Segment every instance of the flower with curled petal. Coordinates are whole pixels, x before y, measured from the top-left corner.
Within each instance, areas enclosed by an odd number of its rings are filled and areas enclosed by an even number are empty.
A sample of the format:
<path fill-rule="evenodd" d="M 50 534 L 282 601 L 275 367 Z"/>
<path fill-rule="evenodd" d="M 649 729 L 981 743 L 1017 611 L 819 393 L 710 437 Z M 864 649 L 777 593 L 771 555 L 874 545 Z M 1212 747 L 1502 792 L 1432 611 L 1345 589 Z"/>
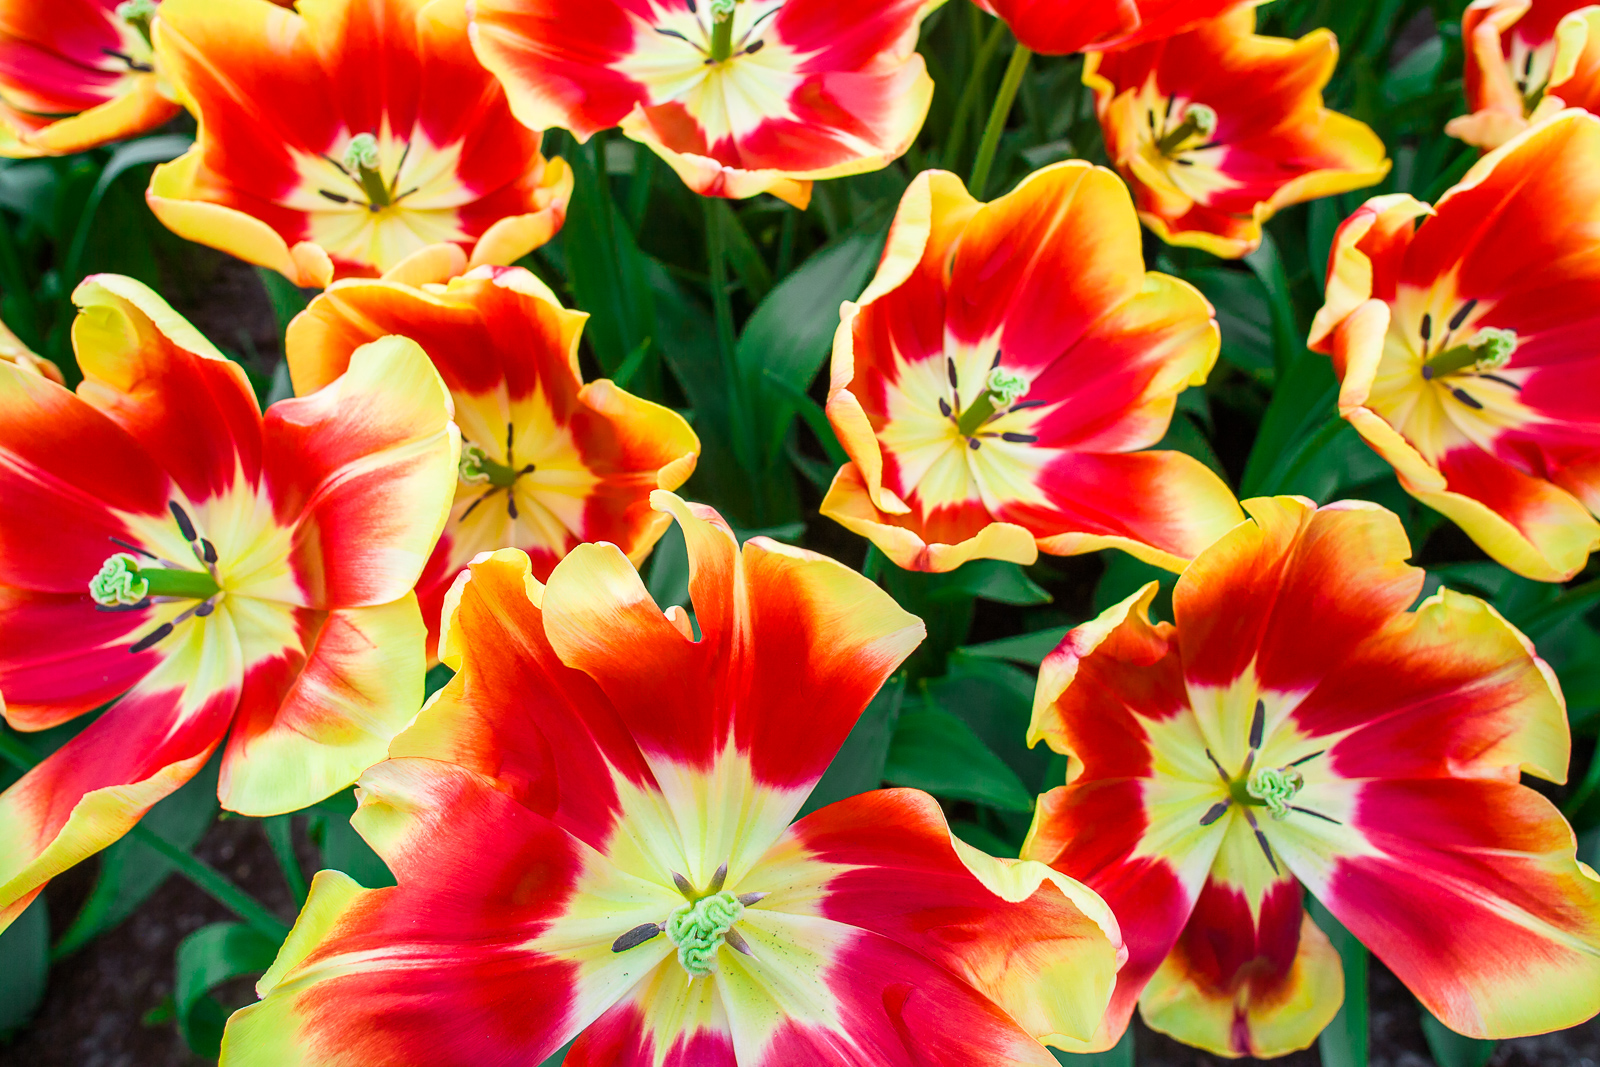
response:
<path fill-rule="evenodd" d="M 0 710 L 15 730 L 42 731 L 109 703 L 102 714 L 0 796 L 0 928 L 16 917 L 54 875 L 118 839 L 155 803 L 195 775 L 225 740 L 218 791 L 224 808 L 256 816 L 296 811 L 346 786 L 383 754 L 391 737 L 412 718 L 423 694 L 425 628 L 412 589 L 448 512 L 459 446 L 447 392 L 423 352 L 411 341 L 389 337 L 354 354 L 344 375 L 316 394 L 275 404 L 263 416 L 245 374 L 147 288 L 129 278 L 92 276 L 73 295 L 82 310 L 71 331 L 84 380 L 75 393 L 36 373 L 0 361 Z"/>
<path fill-rule="evenodd" d="M 1155 583 L 1070 633 L 1042 665 L 1030 736 L 1067 755 L 1067 783 L 1042 796 L 1023 854 L 1083 880 L 1102 894 L 1121 920 L 1130 953 L 1097 1044 L 1114 1044 L 1137 1004 L 1148 1025 L 1223 1056 L 1277 1056 L 1308 1045 L 1338 1011 L 1344 986 L 1339 955 L 1302 907 L 1303 889 L 1313 894 L 1449 1027 L 1477 1038 L 1513 1037 L 1573 1026 L 1600 1012 L 1600 876 L 1577 860 L 1574 833 L 1551 802 L 1519 781 L 1523 772 L 1560 783 L 1571 755 L 1565 707 L 1555 676 L 1523 636 L 1481 600 L 1441 589 L 1410 611 L 1425 583 L 1398 518 L 1373 504 L 1347 501 L 1320 508 L 1299 497 L 1246 500 L 1251 518 L 1199 556 L 1175 583 L 1173 625 L 1148 621 Z"/>
<path fill-rule="evenodd" d="M 821 512 L 866 537 L 901 568 L 939 572 L 982 557 L 1031 564 L 1039 551 L 1067 555 L 1116 546 L 1156 565 L 1176 569 L 1243 518 L 1227 485 L 1197 459 L 1176 451 L 1146 451 L 1166 434 L 1179 391 L 1203 382 L 1219 351 L 1218 329 L 1207 302 L 1191 285 L 1144 269 L 1139 223 L 1125 185 L 1109 171 L 1076 160 L 1044 168 L 992 203 L 977 203 L 953 174 L 927 171 L 914 180 L 901 202 L 878 273 L 858 303 L 845 303 L 835 340 L 827 414 L 851 461 L 839 470 Z"/>
<path fill-rule="evenodd" d="M 1073 1048 L 1091 1037 L 1108 1001 L 1121 950 L 1115 921 L 1098 897 L 1042 864 L 992 859 L 952 836 L 933 798 L 911 789 L 869 791 L 791 822 L 873 694 L 923 637 L 923 627 L 869 580 L 831 560 L 757 536 L 741 547 L 717 513 L 658 490 L 653 501 L 681 523 L 688 547 L 693 618 L 677 605 L 662 612 L 623 553 L 611 544 L 579 544 L 541 585 L 523 552 L 508 549 L 475 560 L 450 592 L 441 655 L 458 673 L 362 782 L 355 827 L 387 862 L 399 885 L 367 891 L 337 872 L 320 873 L 300 920 L 258 988 L 265 998 L 231 1018 L 221 1048 L 223 1067 L 454 1067 L 539 1063 L 574 1038 L 566 1067 L 760 1067 L 823 1063 L 1056 1067 L 1041 1040 Z"/>
<path fill-rule="evenodd" d="M 1494 559 L 1524 577 L 1556 582 L 1574 577 L 1600 542 L 1600 356 L 1593 341 L 1600 324 L 1600 118 L 1571 108 L 1487 155 L 1432 207 L 1403 194 L 1373 198 L 1343 223 L 1333 242 L 1325 304 L 1312 324 L 1311 348 L 1331 355 L 1340 380 L 1339 411 L 1396 471 L 1406 492 L 1453 520 Z"/>
<path fill-rule="evenodd" d="M 468 40 L 464 0 L 306 0 L 297 14 L 264 0 L 166 0 L 154 28 L 157 57 L 180 100 L 194 112 L 199 128 L 193 149 L 153 173 L 146 198 L 157 217 L 177 234 L 281 272 L 297 285 L 323 287 L 336 277 L 379 275 L 452 247 L 464 253 L 470 265 L 510 263 L 551 238 L 563 222 L 573 177 L 563 161 L 540 156 L 540 136 L 516 122 L 496 81 L 477 63 Z"/>
<path fill-rule="evenodd" d="M 58 367 L 51 361 L 36 354 L 23 343 L 4 323 L 0 321 L 0 361 L 41 375 L 61 384 L 64 379 Z"/>
<path fill-rule="evenodd" d="M 1093 89 L 1109 156 L 1132 188 L 1142 220 L 1164 240 L 1237 259 L 1260 244 L 1263 223 L 1285 206 L 1376 184 L 1389 172 L 1384 145 L 1366 124 L 1323 107 L 1321 91 L 1333 74 L 1339 48 L 1332 32 L 1321 28 L 1296 41 L 1254 34 L 1255 10 L 1245 6 L 1182 34 L 1131 49 L 1086 57 L 1083 81 Z"/>
<path fill-rule="evenodd" d="M 0 156 L 19 157 L 69 154 L 148 131 L 174 118 L 180 109 L 160 88 L 151 43 L 151 24 L 159 5 L 151 0 L 0 0 Z"/>
<path fill-rule="evenodd" d="M 1200 23 L 1239 7 L 1253 7 L 1266 0 L 974 0 L 977 6 L 1005 21 L 1021 44 L 1034 52 L 1052 55 L 1131 48 L 1185 32 Z"/>
<path fill-rule="evenodd" d="M 1600 113 L 1600 7 L 1587 0 L 1474 0 L 1463 13 L 1461 33 L 1467 49 L 1463 83 L 1470 113 L 1451 119 L 1445 131 L 1477 147 L 1490 150 L 1569 106 Z"/>
<path fill-rule="evenodd" d="M 481 61 L 505 84 L 515 114 L 533 130 L 561 126 L 582 140 L 615 125 L 667 161 L 691 189 L 703 195 L 744 199 L 767 191 L 802 209 L 809 201 L 812 181 L 876 170 L 902 155 L 916 138 L 931 102 L 933 86 L 916 46 L 921 20 L 943 0 L 531 0 L 473 0 L 473 42 Z"/>
<path fill-rule="evenodd" d="M 456 422 L 463 432 L 463 465 L 450 518 L 416 589 L 430 633 L 430 655 L 434 654 L 445 594 L 457 574 L 479 553 L 515 547 L 530 554 L 535 577 L 544 580 L 562 557 L 580 542 L 604 540 L 618 546 L 635 564 L 642 562 L 671 520 L 649 506 L 652 490 L 677 488 L 693 472 L 700 447 L 696 436 L 678 413 L 634 396 L 605 380 L 584 384 L 578 369 L 578 343 L 587 314 L 563 309 L 551 291 L 531 273 L 518 267 L 481 267 L 441 285 L 412 286 L 395 280 L 352 279 L 335 283 L 290 324 L 286 344 L 290 374 L 298 393 L 314 392 L 345 372 L 353 352 L 388 334 L 407 336 L 424 347 L 452 393 Z"/>

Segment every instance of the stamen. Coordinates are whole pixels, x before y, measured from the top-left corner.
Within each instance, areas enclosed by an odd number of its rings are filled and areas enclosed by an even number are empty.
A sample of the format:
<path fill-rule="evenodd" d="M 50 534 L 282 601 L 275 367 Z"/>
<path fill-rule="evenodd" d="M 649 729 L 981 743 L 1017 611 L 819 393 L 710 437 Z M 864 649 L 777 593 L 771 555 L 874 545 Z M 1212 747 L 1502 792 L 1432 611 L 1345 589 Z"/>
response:
<path fill-rule="evenodd" d="M 491 488 L 474 500 L 462 514 L 457 522 L 464 522 L 477 507 L 500 490 L 496 488 Z"/>
<path fill-rule="evenodd" d="M 612 944 L 612 952 L 621 953 L 632 949 L 653 939 L 663 932 L 664 924 L 658 923 L 647 923 L 636 927 L 618 937 Z"/>
<path fill-rule="evenodd" d="M 1198 825 L 1205 826 L 1212 825 L 1226 813 L 1231 806 L 1231 800 L 1226 800 L 1215 803 L 1201 818 Z"/>
<path fill-rule="evenodd" d="M 939 407 L 942 415 L 947 418 L 953 417 L 953 411 L 948 402 L 941 397 L 938 401 Z"/>
<path fill-rule="evenodd" d="M 673 871 L 672 876 L 674 884 L 680 893 L 688 899 L 692 901 L 696 895 L 693 885 L 681 874 Z"/>
<path fill-rule="evenodd" d="M 1431 340 L 1432 328 L 1432 320 L 1431 313 L 1424 313 L 1420 325 L 1419 331 L 1422 340 L 1426 343 Z"/>
<path fill-rule="evenodd" d="M 1290 810 L 1299 813 L 1312 816 L 1335 825 L 1343 825 L 1341 821 L 1326 815 L 1304 807 L 1290 805 Z"/>
<path fill-rule="evenodd" d="M 1280 873 L 1273 852 L 1267 839 L 1257 823 L 1253 814 L 1247 810 L 1246 815 L 1255 837 L 1275 875 Z"/>
<path fill-rule="evenodd" d="M 1456 399 L 1465 405 L 1475 410 L 1482 410 L 1484 406 L 1482 403 L 1459 387 L 1452 387 L 1451 392 Z"/>
<path fill-rule="evenodd" d="M 751 892 L 739 895 L 738 899 L 741 904 L 747 907 L 754 905 L 769 895 L 769 892 Z"/>
<path fill-rule="evenodd" d="M 318 190 L 319 194 L 330 201 L 340 204 L 347 204 L 351 203 L 351 198 L 326 190 Z"/>
<path fill-rule="evenodd" d="M 1207 757 L 1217 771 L 1221 779 L 1226 783 L 1231 783 L 1232 779 L 1215 757 L 1209 748 L 1204 751 Z"/>
<path fill-rule="evenodd" d="M 728 873 L 727 863 L 723 863 L 714 874 L 709 884 L 707 892 L 713 894 L 720 892 L 725 885 Z"/>
<path fill-rule="evenodd" d="M 1251 749 L 1259 749 L 1263 741 L 1265 711 L 1264 700 L 1258 699 L 1255 705 L 1250 728 L 1249 739 L 1249 745 Z"/>
<path fill-rule="evenodd" d="M 1450 319 L 1448 325 L 1452 332 L 1460 328 L 1476 307 L 1479 301 L 1475 298 L 1467 301 Z"/>
<path fill-rule="evenodd" d="M 208 539 L 201 539 L 200 543 L 201 547 L 201 557 L 208 565 L 217 563 L 218 557 L 215 547 Z"/>
<path fill-rule="evenodd" d="M 753 959 L 756 958 L 753 950 L 737 929 L 729 929 L 724 936 L 725 943 L 731 948 Z"/>
<path fill-rule="evenodd" d="M 170 634 L 173 629 L 173 623 L 164 623 L 130 647 L 130 652 L 136 654 L 146 650 L 158 643 Z"/>
<path fill-rule="evenodd" d="M 183 508 L 175 501 L 169 501 L 169 509 L 178 525 L 180 532 L 186 541 L 193 542 L 197 540 L 196 531 L 189 517 Z"/>
<path fill-rule="evenodd" d="M 1013 443 L 1025 443 L 1027 444 L 1036 443 L 1038 439 L 1037 435 L 1012 432 L 1004 432 L 1000 435 L 1002 440 Z"/>
<path fill-rule="evenodd" d="M 113 536 L 108 539 L 113 543 L 137 553 L 153 560 L 157 560 L 161 557 L 159 557 L 145 549 L 132 543 L 117 537 Z"/>

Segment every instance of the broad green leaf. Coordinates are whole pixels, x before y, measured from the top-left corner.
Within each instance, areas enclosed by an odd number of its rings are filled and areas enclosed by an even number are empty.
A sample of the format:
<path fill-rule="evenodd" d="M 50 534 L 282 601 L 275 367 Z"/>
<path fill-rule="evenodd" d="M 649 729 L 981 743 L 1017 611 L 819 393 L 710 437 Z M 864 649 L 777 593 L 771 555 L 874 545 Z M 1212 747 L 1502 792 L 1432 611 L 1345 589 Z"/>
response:
<path fill-rule="evenodd" d="M 560 1067 L 564 1063 L 572 1043 L 569 1044 L 560 1049 L 541 1064 L 540 1067 Z"/>
<path fill-rule="evenodd" d="M 174 869 L 170 862 L 142 841 L 126 837 L 110 845 L 101 855 L 100 871 L 91 892 L 71 924 L 53 947 L 53 956 L 58 959 L 75 952 L 131 915 L 165 880 Z M 180 849 L 191 850 L 198 843 L 212 823 L 218 809 L 217 782 L 220 752 L 188 783 L 155 805 L 141 820 L 143 825 Z"/>
<path fill-rule="evenodd" d="M 1178 451 L 1197 459 L 1226 481 L 1227 474 L 1209 439 L 1193 417 L 1182 412 L 1176 412 L 1164 437 L 1153 448 Z M 1204 396 L 1199 390 L 1188 390 L 1184 396 L 1194 393 Z"/>
<path fill-rule="evenodd" d="M 1026 739 L 1036 684 L 1034 673 L 1003 660 L 968 656 L 958 650 L 949 655 L 945 675 L 922 682 L 927 707 L 945 710 L 965 722 L 989 750 L 999 756 L 1023 782 L 1031 786 L 1042 782 L 1051 755 L 1046 747 L 1027 748 Z"/>
<path fill-rule="evenodd" d="M 1104 550 L 1105 568 L 1094 592 L 1093 609 L 1097 614 L 1126 599 L 1152 580 L 1161 582 L 1161 587 L 1152 606 L 1151 613 L 1154 618 L 1172 620 L 1171 597 L 1177 576 L 1169 572 L 1117 550 Z"/>
<path fill-rule="evenodd" d="M 99 206 L 116 179 L 131 168 L 146 164 L 170 161 L 187 151 L 194 141 L 189 135 L 167 134 L 121 143 L 113 152 L 100 174 L 79 218 L 70 247 L 63 261 L 61 273 L 66 283 L 63 295 L 68 296 L 79 280 L 79 269 Z"/>
<path fill-rule="evenodd" d="M 681 527 L 674 521 L 668 527 L 654 548 L 647 564 L 646 586 L 652 597 L 663 610 L 674 605 L 688 608 L 690 604 L 688 588 L 690 570 L 685 539 Z"/>
<path fill-rule="evenodd" d="M 1366 948 L 1316 898 L 1308 898 L 1308 909 L 1313 919 L 1328 937 L 1340 956 L 1344 974 L 1345 992 L 1343 1004 L 1333 1020 L 1317 1040 L 1323 1067 L 1367 1067 L 1370 1055 L 1368 988 L 1368 956 Z"/>
<path fill-rule="evenodd" d="M 1305 457 L 1344 429 L 1344 423 L 1336 409 L 1338 386 L 1329 358 L 1309 353 L 1294 360 L 1280 376 L 1248 458 L 1241 482 L 1240 497 L 1274 494 L 1287 477 L 1292 477 Z M 1319 442 L 1317 434 L 1327 435 Z"/>
<path fill-rule="evenodd" d="M 1486 1067 L 1493 1055 L 1497 1045 L 1494 1041 L 1476 1039 L 1457 1033 L 1450 1029 L 1419 1003 L 1418 1007 L 1424 1036 L 1437 1067 Z"/>
<path fill-rule="evenodd" d="M 966 599 L 979 598 L 1010 605 L 1027 606 L 1049 603 L 1052 599 L 1049 593 L 1030 579 L 1018 564 L 996 560 L 974 560 L 948 574 L 930 594 L 929 598 L 932 603 L 949 603 Z"/>
<path fill-rule="evenodd" d="M 1011 858 L 1016 858 L 1019 850 L 991 831 L 973 822 L 962 820 L 955 820 L 950 823 L 950 830 L 964 842 L 992 856 Z"/>
<path fill-rule="evenodd" d="M 1037 667 L 1047 655 L 1056 648 L 1069 631 L 1070 627 L 1062 626 L 964 647 L 958 650 L 967 657 L 1005 660 L 1030 666 Z"/>
<path fill-rule="evenodd" d="M 44 996 L 50 964 L 48 911 L 44 895 L 40 894 L 0 936 L 0 1041 L 29 1022 Z"/>
<path fill-rule="evenodd" d="M 945 711 L 925 710 L 903 712 L 896 728 L 884 772 L 885 779 L 897 785 L 922 789 L 935 795 L 989 805 L 1003 810 L 1024 812 L 1032 809 L 1033 797 L 1024 787 L 1014 771 L 989 749 L 965 722 Z"/>
<path fill-rule="evenodd" d="M 1385 76 L 1383 89 L 1384 95 L 1390 104 L 1401 104 L 1424 95 L 1434 87 L 1445 57 L 1444 41 L 1439 37 L 1434 36 L 1401 59 Z"/>
<path fill-rule="evenodd" d="M 340 871 L 350 876 L 365 888 L 377 888 L 395 885 L 396 881 L 384 862 L 371 848 L 346 818 L 328 817 L 323 835 L 322 848 L 323 866 Z"/>
<path fill-rule="evenodd" d="M 1221 333 L 1221 358 L 1258 381 L 1270 382 L 1275 372 L 1273 328 L 1265 290 L 1258 279 L 1247 270 L 1218 266 L 1193 269 L 1185 272 L 1183 278 L 1198 288 L 1213 305 Z"/>
<path fill-rule="evenodd" d="M 177 947 L 174 992 L 174 1008 L 178 1029 L 190 1049 L 199 1055 L 214 1058 L 219 1054 L 226 1014 L 221 1005 L 208 995 L 212 989 L 234 979 L 264 972 L 276 957 L 279 945 L 244 924 L 224 922 L 205 926 L 188 935 Z"/>
<path fill-rule="evenodd" d="M 425 699 L 430 698 L 437 692 L 446 686 L 453 679 L 455 672 L 445 664 L 440 663 L 429 669 L 425 676 Z"/>
<path fill-rule="evenodd" d="M 821 779 L 800 811 L 802 816 L 834 802 L 878 788 L 884 778 L 889 748 L 899 717 L 906 686 L 905 676 L 901 675 L 887 682 L 865 709 Z"/>
<path fill-rule="evenodd" d="M 1052 1049 L 1053 1054 L 1059 1063 L 1071 1067 L 1135 1067 L 1134 1027 L 1131 1023 L 1114 1047 L 1103 1052 L 1079 1054 Z"/>
<path fill-rule="evenodd" d="M 308 302 L 306 293 L 277 271 L 257 266 L 256 271 L 263 284 L 278 323 L 280 333 L 286 330 L 291 320 L 305 308 Z"/>

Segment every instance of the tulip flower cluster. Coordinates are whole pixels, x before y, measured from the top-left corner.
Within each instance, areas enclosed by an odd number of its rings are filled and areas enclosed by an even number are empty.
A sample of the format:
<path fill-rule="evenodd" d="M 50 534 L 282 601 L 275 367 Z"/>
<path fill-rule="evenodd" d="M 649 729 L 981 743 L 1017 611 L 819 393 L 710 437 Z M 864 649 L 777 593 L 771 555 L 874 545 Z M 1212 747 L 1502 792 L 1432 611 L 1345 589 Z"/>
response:
<path fill-rule="evenodd" d="M 1280 211 L 1384 183 L 1392 165 L 1374 129 L 1326 104 L 1340 45 L 1327 29 L 1293 39 L 1258 34 L 1256 4 L 1234 0 L 975 0 L 1016 41 L 970 185 L 945 168 L 908 169 L 936 91 L 918 39 L 944 0 L 0 0 L 0 156 L 80 153 L 190 116 L 194 144 L 150 173 L 144 202 L 166 228 L 310 291 L 285 333 L 279 399 L 263 407 L 249 375 L 148 285 L 114 273 L 70 279 L 72 367 L 59 367 L 0 326 L 0 712 L 11 732 L 88 724 L 0 793 L 0 930 L 18 919 L 54 877 L 111 845 L 215 759 L 220 806 L 257 818 L 300 812 L 355 786 L 354 828 L 395 876 L 388 887 L 323 870 L 274 961 L 221 1038 L 222 1067 L 460 1067 L 564 1058 L 569 1067 L 1030 1065 L 1117 1047 L 1133 1019 L 1221 1056 L 1280 1056 L 1314 1043 L 1347 997 L 1340 952 L 1306 907 L 1310 895 L 1449 1028 L 1477 1039 L 1546 1033 L 1600 1014 L 1600 884 L 1561 811 L 1523 777 L 1564 783 L 1573 747 L 1561 682 L 1530 639 L 1485 599 L 1425 581 L 1403 518 L 1374 502 L 1237 491 L 1222 467 L 1176 442 L 1180 396 L 1206 383 L 1229 339 L 1187 256 L 1263 262 Z M 1329 377 L 1326 427 L 1393 468 L 1395 483 L 1518 577 L 1564 583 L 1600 548 L 1600 116 L 1600 9 L 1554 0 L 1473 0 L 1463 22 L 1466 109 L 1448 131 L 1484 153 L 1433 201 L 1390 190 L 1327 218 L 1324 304 L 1276 374 Z M 906 170 L 877 266 L 821 324 L 834 337 L 823 405 L 799 395 L 837 460 L 819 475 L 820 515 L 871 544 L 860 571 L 678 496 L 722 430 L 671 390 L 630 389 L 656 335 L 603 378 L 586 374 L 586 335 L 616 325 L 564 305 L 546 270 L 586 252 L 560 231 L 582 209 L 626 227 L 553 150 L 616 128 L 639 174 L 665 161 L 687 199 L 775 197 L 790 220 L 829 178 Z M 926 638 L 964 575 L 1101 551 L 1167 573 L 1064 632 L 1041 664 L 1026 739 L 1057 757 L 1008 857 L 979 848 L 964 807 L 879 773 L 825 806 L 807 803 L 875 722 L 866 709 L 950 649 Z M 1008 111 L 1033 55 L 1067 56 L 1110 165 L 1053 156 L 992 200 L 985 186 Z M 742 341 L 718 352 L 737 416 L 767 355 Z M 672 528 L 688 571 L 684 604 L 641 570 Z M 711 272 L 719 328 L 731 309 L 719 259 Z M 664 269 L 647 277 L 657 300 L 679 291 Z"/>

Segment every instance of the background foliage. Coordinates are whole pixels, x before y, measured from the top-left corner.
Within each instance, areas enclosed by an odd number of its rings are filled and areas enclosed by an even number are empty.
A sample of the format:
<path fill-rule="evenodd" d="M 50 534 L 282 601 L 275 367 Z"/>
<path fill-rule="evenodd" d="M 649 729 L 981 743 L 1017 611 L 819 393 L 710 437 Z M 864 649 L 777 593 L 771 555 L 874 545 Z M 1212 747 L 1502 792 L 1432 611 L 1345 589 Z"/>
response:
<path fill-rule="evenodd" d="M 879 173 L 817 184 L 811 209 L 801 213 L 770 197 L 733 203 L 696 197 L 651 153 L 611 131 L 581 146 L 561 132 L 548 135 L 545 153 L 565 155 L 577 174 L 574 201 L 560 237 L 525 261 L 571 305 L 588 312 L 584 371 L 684 411 L 705 444 L 699 468 L 683 495 L 715 505 L 744 536 L 761 532 L 858 565 L 929 624 L 930 640 L 869 708 L 807 809 L 888 782 L 926 789 L 941 798 L 963 838 L 994 853 L 1016 855 L 1036 793 L 1062 781 L 1063 758 L 1023 747 L 1037 664 L 1068 629 L 1155 577 L 1164 584 L 1157 612 L 1169 613 L 1172 577 L 1115 552 L 1021 567 L 982 561 L 938 577 L 901 572 L 816 510 L 843 457 L 823 414 L 826 367 L 840 301 L 858 296 L 873 272 L 900 194 L 917 171 L 939 166 L 966 176 L 1013 41 L 1000 23 L 955 0 L 928 19 L 920 46 L 938 88 L 924 132 L 904 158 Z M 1241 497 L 1274 493 L 1373 500 L 1400 514 L 1431 579 L 1484 596 L 1531 638 L 1561 676 L 1575 737 L 1571 784 L 1547 790 L 1579 830 L 1591 864 L 1600 850 L 1600 640 L 1596 568 L 1563 588 L 1520 579 L 1488 561 L 1461 533 L 1415 502 L 1335 411 L 1336 383 L 1328 360 L 1304 349 L 1335 227 L 1368 195 L 1404 191 L 1431 202 L 1466 171 L 1478 153 L 1441 133 L 1447 119 L 1462 112 L 1460 18 L 1466 0 L 1278 0 L 1260 10 L 1261 32 L 1292 36 L 1330 26 L 1344 49 L 1327 103 L 1370 124 L 1388 145 L 1395 167 L 1381 187 L 1289 209 L 1273 220 L 1260 250 L 1237 263 L 1145 239 L 1149 265 L 1192 281 L 1215 305 L 1223 336 L 1222 358 L 1205 387 L 1185 392 L 1166 442 L 1219 470 Z M 115 270 L 156 286 L 248 370 L 264 403 L 288 394 L 280 331 L 306 297 L 275 274 L 228 272 L 217 255 L 168 234 L 147 211 L 141 194 L 152 163 L 177 156 L 191 140 L 180 122 L 159 135 L 74 157 L 0 162 L 0 315 L 29 346 L 55 360 L 73 384 L 70 292 L 84 273 Z M 243 921 L 202 927 L 177 948 L 174 993 L 148 1020 L 174 1024 L 194 1050 L 214 1055 L 227 1011 L 210 991 L 269 963 L 285 928 L 280 920 L 188 854 L 217 816 L 213 769 L 158 806 L 136 832 L 101 856 L 94 886 L 76 914 L 47 916 L 44 897 L 0 940 L 0 1035 L 24 1027 L 41 999 L 50 963 L 81 951 L 129 915 L 176 867 L 231 906 Z M 1034 58 L 981 198 L 1000 194 L 1037 167 L 1069 157 L 1106 162 L 1079 57 Z M 308 849 L 371 887 L 389 875 L 345 822 L 354 802 L 347 792 L 299 816 L 260 821 L 292 898 L 304 899 Z M 1347 1005 L 1320 1043 L 1325 1065 L 1366 1064 L 1369 1050 L 1365 951 L 1322 910 L 1316 913 L 1346 957 Z M 686 600 L 687 558 L 675 529 L 645 566 L 650 589 L 662 604 Z M 1442 1067 L 1482 1067 L 1493 1046 L 1452 1035 L 1423 1013 L 1428 1044 Z M 0 752 L 19 768 L 60 744 L 81 722 L 37 735 L 0 731 Z M 1132 1063 L 1132 1037 L 1116 1050 L 1081 1062 Z M 273 311 L 264 323 L 243 311 L 264 301 Z M 17 776 L 0 764 L 0 787 Z"/>

